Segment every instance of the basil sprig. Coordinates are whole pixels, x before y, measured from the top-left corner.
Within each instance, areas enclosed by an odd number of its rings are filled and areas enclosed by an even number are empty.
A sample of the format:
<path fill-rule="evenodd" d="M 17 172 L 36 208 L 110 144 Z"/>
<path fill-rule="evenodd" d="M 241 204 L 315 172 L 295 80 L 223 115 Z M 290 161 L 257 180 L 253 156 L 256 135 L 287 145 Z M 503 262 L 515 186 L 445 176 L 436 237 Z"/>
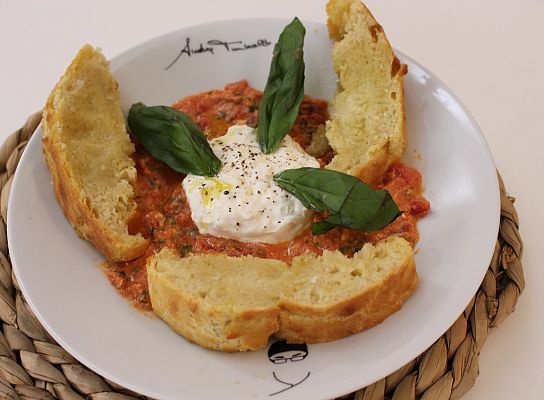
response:
<path fill-rule="evenodd" d="M 299 19 L 295 17 L 293 21 L 285 27 L 275 45 L 268 78 L 259 107 L 258 134 L 258 141 L 263 152 L 267 154 L 274 152 L 295 122 L 301 102 L 304 96 L 304 68 L 303 49 L 305 29 Z"/>
<path fill-rule="evenodd" d="M 190 117 L 186 114 L 173 108 L 165 106 L 147 106 L 142 103 L 136 103 L 131 106 L 128 116 L 128 124 L 131 131 L 139 140 L 147 151 L 156 158 L 164 162 L 174 170 L 183 173 L 210 177 L 217 174 L 221 167 L 221 162 L 214 154 L 206 138 L 198 126 L 194 124 Z"/>
<path fill-rule="evenodd" d="M 329 215 L 325 220 L 317 222 L 312 225 L 312 233 L 316 235 L 323 234 L 336 227 L 345 227 L 370 232 L 382 229 L 402 214 L 387 190 L 374 190 L 359 179 L 353 176 L 332 170 L 306 167 L 302 168 L 285 170 L 273 176 L 275 183 L 301 201 L 305 207 L 319 211 L 330 211 Z"/>

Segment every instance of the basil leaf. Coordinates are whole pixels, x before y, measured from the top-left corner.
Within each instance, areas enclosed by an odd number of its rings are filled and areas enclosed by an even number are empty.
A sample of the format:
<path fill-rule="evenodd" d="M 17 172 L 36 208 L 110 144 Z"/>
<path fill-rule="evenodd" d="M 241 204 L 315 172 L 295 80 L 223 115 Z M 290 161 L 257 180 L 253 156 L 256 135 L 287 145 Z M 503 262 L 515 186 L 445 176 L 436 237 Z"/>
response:
<path fill-rule="evenodd" d="M 139 140 L 147 151 L 156 158 L 164 162 L 174 170 L 183 173 L 204 176 L 215 176 L 221 168 L 221 162 L 214 154 L 206 138 L 198 126 L 194 124 L 190 117 L 186 114 L 173 108 L 165 106 L 145 106 L 142 102 L 131 105 L 127 119 L 130 130 Z"/>
<path fill-rule="evenodd" d="M 337 226 L 325 220 L 322 221 L 314 222 L 311 227 L 312 235 L 316 236 L 322 234 L 323 234 L 331 230 Z"/>
<path fill-rule="evenodd" d="M 299 107 L 304 95 L 304 68 L 303 49 L 305 29 L 299 19 L 295 17 L 293 21 L 285 27 L 275 45 L 268 78 L 259 107 L 258 116 L 258 139 L 262 152 L 268 154 L 275 151 L 294 123 L 298 114 Z"/>
<path fill-rule="evenodd" d="M 280 187 L 290 193 L 302 202 L 305 207 L 320 211 L 329 211 L 329 215 L 325 220 L 317 222 L 312 225 L 312 234 L 319 235 L 339 226 L 371 232 L 382 229 L 398 217 L 401 213 L 388 191 L 382 189 L 374 190 L 359 179 L 350 175 L 331 170 L 307 167 L 303 168 L 285 170 L 274 176 L 275 183 Z"/>
<path fill-rule="evenodd" d="M 366 229 L 368 232 L 377 231 L 382 229 L 386 227 L 389 223 L 393 221 L 402 214 L 397 205 L 392 198 L 390 194 L 387 190 L 382 189 L 378 190 L 385 193 L 382 204 L 379 209 L 376 213 L 372 221 L 368 224 Z M 390 221 L 385 223 L 384 221 Z"/>

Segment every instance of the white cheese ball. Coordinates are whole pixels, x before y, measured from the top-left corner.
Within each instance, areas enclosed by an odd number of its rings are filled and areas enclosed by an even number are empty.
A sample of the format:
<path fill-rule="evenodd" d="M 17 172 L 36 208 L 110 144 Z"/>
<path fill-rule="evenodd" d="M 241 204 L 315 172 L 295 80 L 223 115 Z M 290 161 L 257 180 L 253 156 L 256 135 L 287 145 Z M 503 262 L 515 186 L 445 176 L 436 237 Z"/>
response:
<path fill-rule="evenodd" d="M 219 174 L 211 178 L 188 174 L 182 183 L 190 206 L 192 219 L 201 233 L 248 242 L 278 243 L 290 240 L 311 224 L 313 212 L 305 208 L 300 201 L 273 183 L 273 176 L 283 170 L 304 167 L 319 167 L 319 162 L 313 157 L 307 154 L 291 137 L 286 136 L 277 150 L 271 154 L 262 154 L 254 129 L 245 125 L 231 126 L 224 136 L 212 140 L 210 144 L 213 151 L 223 164 Z"/>

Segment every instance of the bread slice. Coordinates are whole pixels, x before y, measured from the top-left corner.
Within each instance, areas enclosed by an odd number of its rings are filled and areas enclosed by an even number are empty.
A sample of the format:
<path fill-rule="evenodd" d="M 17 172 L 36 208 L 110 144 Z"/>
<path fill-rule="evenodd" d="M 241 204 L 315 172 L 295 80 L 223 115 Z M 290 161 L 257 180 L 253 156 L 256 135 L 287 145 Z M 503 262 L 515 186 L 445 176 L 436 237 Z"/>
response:
<path fill-rule="evenodd" d="M 298 343 L 311 343 L 331 341 L 356 333 L 375 325 L 397 310 L 416 288 L 418 281 L 411 245 L 402 238 L 392 237 L 373 245 L 367 243 L 351 260 L 338 252 L 326 252 L 321 256 L 310 255 L 295 257 L 290 266 L 282 261 L 250 257 L 227 257 L 220 255 L 199 255 L 181 258 L 168 248 L 148 259 L 147 268 L 150 297 L 154 311 L 179 334 L 204 347 L 228 352 L 254 350 L 266 345 L 271 335 Z"/>
<path fill-rule="evenodd" d="M 403 84 L 402 76 L 408 71 L 406 65 L 401 64 L 395 55 L 380 25 L 365 6 L 358 0 L 330 0 L 327 5 L 329 36 L 335 41 L 332 53 L 333 64 L 339 78 L 339 85 L 332 104 L 331 120 L 326 123 L 326 135 L 332 148 L 336 154 L 327 168 L 351 174 L 359 177 L 364 181 L 371 184 L 380 179 L 392 163 L 400 160 L 406 147 Z"/>
<path fill-rule="evenodd" d="M 140 234 L 133 236 L 128 233 L 127 222 L 135 211 L 134 192 L 133 188 L 136 178 L 135 164 L 129 156 L 135 151 L 126 130 L 124 117 L 121 109 L 117 83 L 110 74 L 108 62 L 98 49 L 86 45 L 81 49 L 51 93 L 45 107 L 42 120 L 44 156 L 51 173 L 56 196 L 67 218 L 81 237 L 90 241 L 109 261 L 125 261 L 138 257 L 145 249 L 147 242 Z"/>

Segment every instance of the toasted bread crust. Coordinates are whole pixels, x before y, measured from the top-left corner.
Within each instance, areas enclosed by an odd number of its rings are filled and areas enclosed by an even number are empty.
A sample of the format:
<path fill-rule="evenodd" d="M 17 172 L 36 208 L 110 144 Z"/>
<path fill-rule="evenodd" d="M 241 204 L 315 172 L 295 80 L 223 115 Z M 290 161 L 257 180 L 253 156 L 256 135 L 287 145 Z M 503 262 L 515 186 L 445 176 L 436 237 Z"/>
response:
<path fill-rule="evenodd" d="M 282 312 L 280 316 L 280 330 L 274 335 L 285 339 L 289 342 L 296 343 L 302 341 L 308 343 L 326 342 L 342 338 L 365 330 L 380 323 L 392 314 L 400 309 L 403 302 L 414 292 L 418 285 L 418 280 L 414 260 L 410 258 L 400 266 L 398 270 L 381 283 L 355 296 L 346 299 L 328 307 L 318 307 L 310 305 L 301 305 L 288 300 L 282 301 Z"/>
<path fill-rule="evenodd" d="M 141 255 L 147 246 L 147 241 L 128 242 L 99 221 L 85 202 L 81 198 L 81 194 L 78 189 L 74 187 L 68 169 L 64 168 L 58 145 L 48 138 L 44 138 L 43 154 L 50 171 L 56 197 L 67 219 L 75 230 L 79 237 L 90 242 L 110 261 L 126 261 L 131 260 Z"/>
<path fill-rule="evenodd" d="M 404 108 L 404 99 L 403 76 L 407 71 L 407 66 L 398 61 L 380 25 L 360 0 L 330 0 L 327 5 L 329 35 L 335 42 L 333 49 L 333 63 L 339 78 L 339 87 L 332 105 L 331 120 L 327 123 L 326 134 L 329 141 L 336 154 L 328 168 L 354 175 L 371 184 L 376 183 L 392 164 L 400 160 L 406 147 L 406 120 Z"/>
<path fill-rule="evenodd" d="M 174 286 L 166 277 L 162 275 L 154 268 L 148 268 L 149 291 L 152 301 L 154 312 L 163 320 L 177 333 L 205 348 L 229 352 L 256 350 L 265 346 L 268 342 L 270 336 L 279 329 L 279 321 L 280 308 L 276 305 L 272 304 L 267 307 L 232 312 L 231 314 L 225 314 L 198 298 L 193 298 L 187 293 Z"/>
<path fill-rule="evenodd" d="M 149 290 L 154 312 L 179 334 L 204 347 L 228 352 L 254 350 L 265 346 L 271 334 L 294 343 L 314 343 L 331 341 L 360 332 L 377 324 L 396 311 L 417 287 L 418 281 L 411 247 L 403 238 L 389 238 L 375 245 L 367 244 L 354 259 L 349 259 L 337 252 L 329 252 L 320 257 L 312 256 L 295 257 L 291 266 L 280 261 L 246 257 L 227 257 L 215 254 L 180 258 L 169 249 L 164 249 L 158 254 L 149 258 L 147 263 Z M 329 291 L 319 280 L 339 279 L 345 286 L 338 285 Z M 258 304 L 249 300 L 255 296 L 259 297 Z M 359 278 L 352 274 L 356 269 L 360 273 Z M 231 283 L 237 287 L 230 286 L 228 279 L 235 279 Z M 248 280 L 248 270 L 253 278 Z M 216 277 L 213 281 L 207 277 Z"/>
<path fill-rule="evenodd" d="M 266 345 L 270 336 L 279 329 L 279 316 L 281 309 L 272 299 L 276 295 L 273 289 L 266 295 L 269 299 L 254 307 L 241 307 L 237 304 L 216 304 L 207 300 L 203 294 L 208 289 L 198 287 L 193 291 L 187 290 L 182 286 L 176 284 L 179 278 L 177 268 L 179 262 L 191 273 L 197 274 L 212 266 L 220 268 L 230 263 L 240 261 L 240 259 L 218 255 L 196 256 L 181 260 L 171 249 L 164 248 L 159 254 L 147 259 L 148 288 L 154 312 L 176 332 L 189 340 L 209 349 L 228 352 L 256 350 Z M 283 272 L 283 263 L 276 260 L 270 260 L 265 267 L 264 274 L 269 280 L 270 285 L 277 284 L 277 276 Z M 175 264 L 176 268 L 170 270 L 169 267 Z"/>
<path fill-rule="evenodd" d="M 100 52 L 88 45 L 83 47 L 51 93 L 45 106 L 42 120 L 44 157 L 51 173 L 55 194 L 65 215 L 80 237 L 89 241 L 110 261 L 126 261 L 137 257 L 142 254 L 148 242 L 140 235 L 134 237 L 128 234 L 127 222 L 135 211 L 132 185 L 135 181 L 136 171 L 130 155 L 134 150 L 126 131 L 117 90 L 118 83 L 109 74 L 108 63 Z M 103 198 L 99 199 L 86 188 L 95 183 L 100 187 L 99 182 L 93 182 L 94 176 L 81 171 L 81 166 L 77 165 L 78 158 L 88 156 L 85 152 L 89 146 L 87 142 L 92 140 L 95 132 L 104 131 L 111 137 L 111 141 L 105 141 L 104 146 L 120 144 L 121 149 L 112 156 L 90 157 L 97 164 L 88 166 L 87 170 L 100 169 L 111 171 L 109 181 L 102 185 Z M 88 103 L 99 102 L 103 107 L 95 111 Z M 78 116 L 82 109 L 86 111 L 84 116 Z M 108 219 L 101 214 L 114 215 Z M 78 157 L 70 155 L 78 151 Z M 106 198 L 115 199 L 108 202 Z M 104 149 L 103 153 L 109 153 Z"/>

